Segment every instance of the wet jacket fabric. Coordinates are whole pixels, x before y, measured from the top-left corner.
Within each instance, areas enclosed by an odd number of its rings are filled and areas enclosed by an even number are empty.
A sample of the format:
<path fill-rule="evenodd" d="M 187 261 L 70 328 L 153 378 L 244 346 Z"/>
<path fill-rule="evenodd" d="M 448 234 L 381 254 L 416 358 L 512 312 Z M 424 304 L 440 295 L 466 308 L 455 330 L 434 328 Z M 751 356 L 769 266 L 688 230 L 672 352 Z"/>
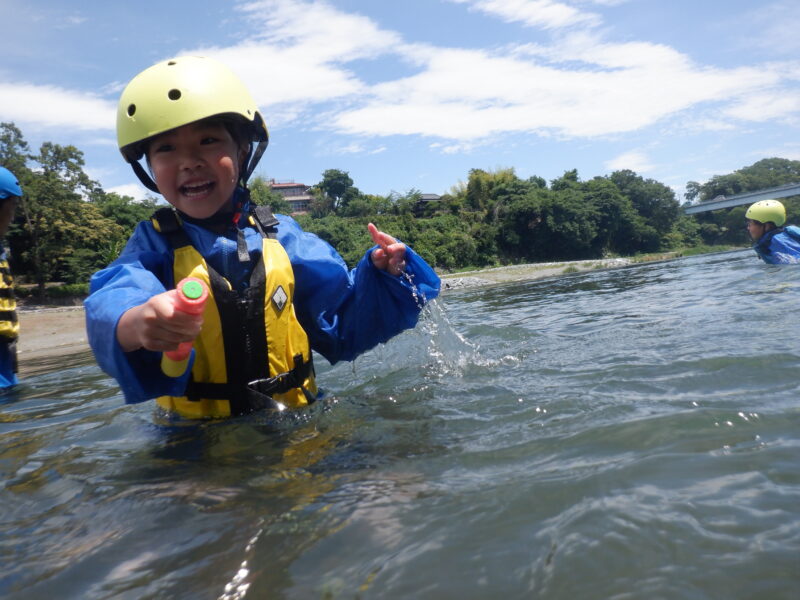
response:
<path fill-rule="evenodd" d="M 769 264 L 793 264 L 800 263 L 800 228 L 790 225 L 789 226 L 778 228 L 766 233 L 755 243 L 753 247 L 759 257 L 765 262 Z"/>
<path fill-rule="evenodd" d="M 298 320 L 308 335 L 311 348 L 332 363 L 349 360 L 416 324 L 420 310 L 412 284 L 404 277 L 397 277 L 374 267 L 369 257 L 371 248 L 351 272 L 334 248 L 313 234 L 304 232 L 290 216 L 278 215 L 277 239 L 288 255 L 295 275 L 294 307 Z M 167 239 L 148 221 L 139 224 L 118 259 L 92 277 L 89 296 L 85 302 L 88 339 L 100 367 L 118 381 L 127 403 L 140 402 L 160 396 L 180 396 L 185 390 L 191 366 L 182 377 L 169 378 L 160 371 L 161 353 L 141 349 L 130 353 L 123 352 L 116 339 L 116 325 L 124 312 L 147 301 L 152 296 L 174 288 L 173 251 Z M 192 244 L 211 266 L 240 291 L 247 287 L 252 268 L 261 257 L 262 237 L 258 231 L 247 225 L 240 225 L 251 261 L 241 262 L 237 248 L 237 231 L 232 227 L 224 234 L 218 234 L 195 224 L 184 222 L 184 229 Z M 438 296 L 440 281 L 434 271 L 408 247 L 406 271 L 424 302 Z"/>

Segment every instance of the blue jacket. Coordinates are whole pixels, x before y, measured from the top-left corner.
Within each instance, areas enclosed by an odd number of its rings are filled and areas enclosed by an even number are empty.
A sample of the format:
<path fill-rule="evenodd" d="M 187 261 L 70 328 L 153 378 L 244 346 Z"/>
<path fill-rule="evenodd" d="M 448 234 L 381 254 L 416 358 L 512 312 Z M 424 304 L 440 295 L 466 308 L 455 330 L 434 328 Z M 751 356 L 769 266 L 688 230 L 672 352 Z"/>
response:
<path fill-rule="evenodd" d="M 766 233 L 755 243 L 753 247 L 759 257 L 765 262 L 769 264 L 791 264 L 800 263 L 800 228 L 790 225 L 789 226 L 778 228 Z"/>
<path fill-rule="evenodd" d="M 414 296 L 412 285 L 403 277 L 396 277 L 374 267 L 369 259 L 371 248 L 351 272 L 333 247 L 315 235 L 303 231 L 291 217 L 276 215 L 279 221 L 277 238 L 289 256 L 295 275 L 294 307 L 299 321 L 308 335 L 312 348 L 332 363 L 351 359 L 404 330 L 415 326 L 421 309 Z M 142 349 L 128 353 L 123 352 L 116 339 L 116 324 L 124 312 L 147 301 L 152 296 L 173 288 L 173 252 L 167 240 L 147 221 L 139 223 L 118 259 L 92 277 L 89 296 L 85 302 L 88 339 L 100 367 L 118 381 L 128 403 L 140 402 L 163 395 L 182 395 L 190 370 L 182 378 L 169 378 L 160 371 L 160 353 Z M 209 264 L 239 290 L 247 286 L 251 269 L 261 256 L 261 236 L 250 226 L 242 227 L 251 260 L 243 263 L 238 260 L 236 233 L 231 227 L 224 235 L 184 221 L 184 229 L 192 243 Z M 408 272 L 424 302 L 438 296 L 440 281 L 434 271 L 409 247 L 406 258 Z"/>

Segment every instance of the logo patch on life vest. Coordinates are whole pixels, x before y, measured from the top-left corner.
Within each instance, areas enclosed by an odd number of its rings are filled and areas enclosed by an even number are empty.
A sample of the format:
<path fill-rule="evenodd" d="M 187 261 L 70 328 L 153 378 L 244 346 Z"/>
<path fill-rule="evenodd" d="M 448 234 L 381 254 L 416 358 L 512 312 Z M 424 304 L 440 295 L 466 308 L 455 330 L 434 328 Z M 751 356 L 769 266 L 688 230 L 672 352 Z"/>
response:
<path fill-rule="evenodd" d="M 288 296 L 280 284 L 272 296 L 271 300 L 279 313 L 283 310 L 288 300 Z"/>

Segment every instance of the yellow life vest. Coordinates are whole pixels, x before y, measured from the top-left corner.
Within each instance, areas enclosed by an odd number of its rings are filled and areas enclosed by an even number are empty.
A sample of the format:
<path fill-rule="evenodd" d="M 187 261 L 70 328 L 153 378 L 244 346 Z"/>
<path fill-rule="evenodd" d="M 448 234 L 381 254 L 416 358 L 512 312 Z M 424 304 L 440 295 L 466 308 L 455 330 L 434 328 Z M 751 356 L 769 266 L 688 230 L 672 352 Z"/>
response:
<path fill-rule="evenodd" d="M 0 339 L 7 341 L 12 341 L 17 339 L 19 332 L 19 326 L 16 308 L 16 301 L 13 286 L 13 280 L 8 263 L 5 258 L 0 261 Z"/>
<path fill-rule="evenodd" d="M 189 241 L 175 212 L 170 208 L 158 210 L 153 217 L 154 228 L 169 238 L 174 250 L 174 282 L 190 276 L 206 282 L 210 293 L 204 309 L 202 330 L 194 342 L 195 358 L 185 397 L 161 396 L 156 401 L 162 408 L 188 418 L 216 418 L 242 414 L 267 407 L 302 407 L 315 400 L 317 392 L 308 337 L 296 317 L 293 304 L 294 284 L 293 270 L 287 253 L 278 241 L 265 232 L 262 221 L 273 218 L 266 230 L 278 223 L 269 212 L 259 207 L 257 220 L 256 211 L 249 215 L 250 223 L 262 233 L 262 257 L 254 266 L 249 288 L 240 293 L 233 289 L 229 282 L 215 271 Z"/>

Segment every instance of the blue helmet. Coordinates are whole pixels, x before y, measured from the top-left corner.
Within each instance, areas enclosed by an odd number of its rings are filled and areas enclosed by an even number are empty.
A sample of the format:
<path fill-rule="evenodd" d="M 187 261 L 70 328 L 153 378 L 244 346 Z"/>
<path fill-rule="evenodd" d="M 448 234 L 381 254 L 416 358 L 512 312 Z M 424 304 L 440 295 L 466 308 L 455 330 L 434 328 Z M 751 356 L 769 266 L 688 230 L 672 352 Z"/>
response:
<path fill-rule="evenodd" d="M 0 167 L 0 199 L 5 199 L 11 196 L 21 197 L 23 193 L 16 176 L 7 169 L 1 166 Z"/>

